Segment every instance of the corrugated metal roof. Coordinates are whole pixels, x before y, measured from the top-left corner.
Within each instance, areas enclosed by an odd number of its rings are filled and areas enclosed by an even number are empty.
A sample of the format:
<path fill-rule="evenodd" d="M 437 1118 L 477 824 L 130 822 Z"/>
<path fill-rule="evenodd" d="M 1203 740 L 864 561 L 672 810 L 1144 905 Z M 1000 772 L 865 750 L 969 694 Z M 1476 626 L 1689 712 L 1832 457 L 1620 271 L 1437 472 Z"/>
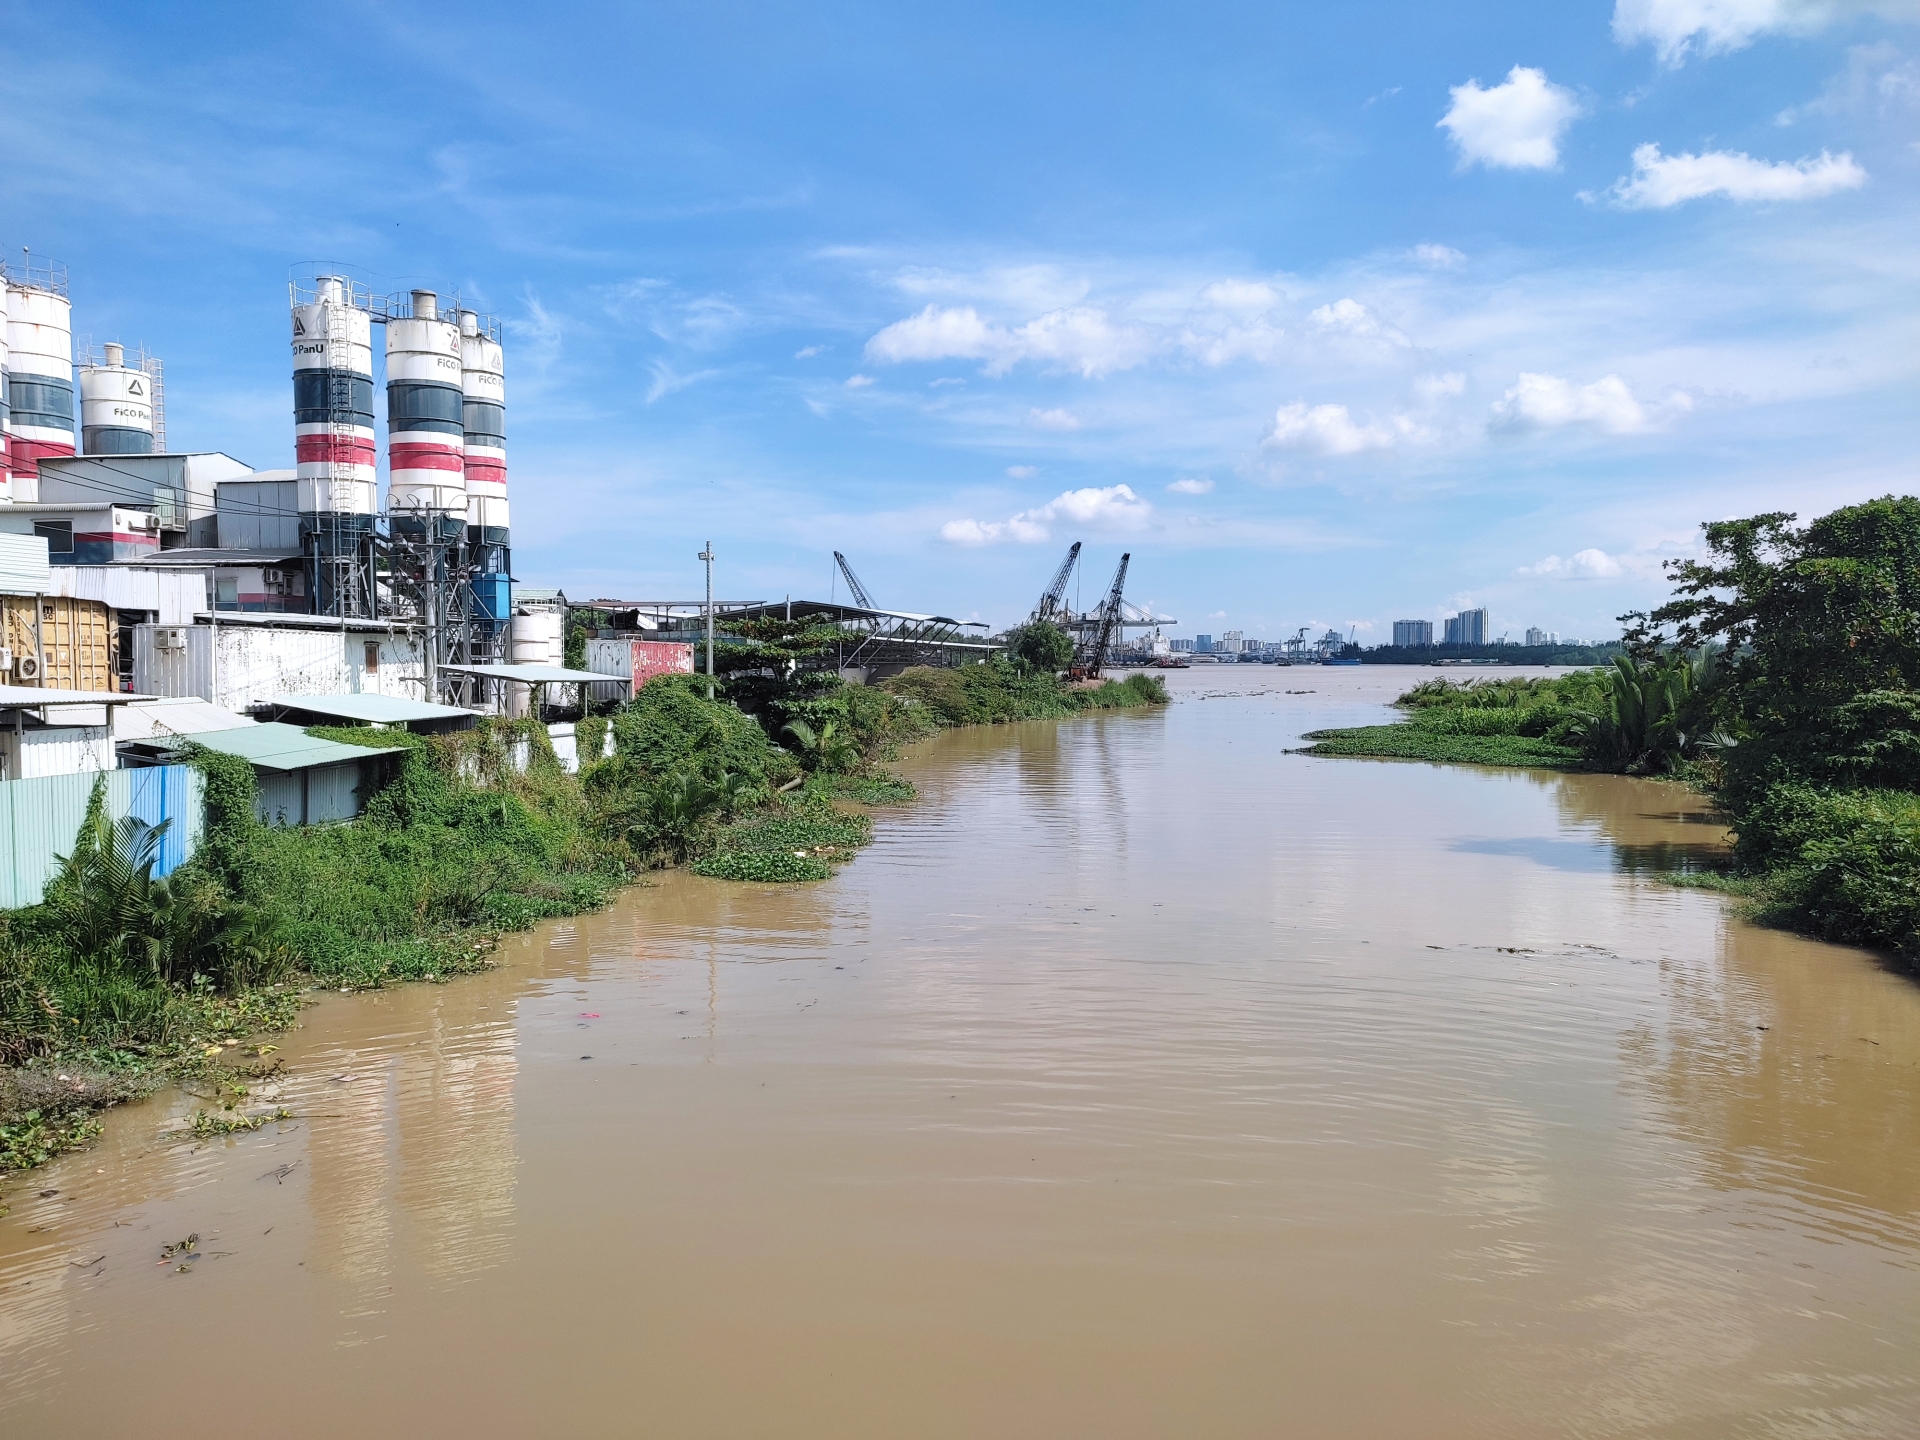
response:
<path fill-rule="evenodd" d="M 90 691 L 22 686 L 0 685 L 0 709 L 34 709 L 49 705 L 68 704 L 102 705 L 130 703 L 158 698 L 154 696 L 104 691 Z"/>
<path fill-rule="evenodd" d="M 556 683 L 581 681 L 603 683 L 621 683 L 620 677 L 610 677 L 596 672 L 575 670 L 557 666 L 528 663 L 506 664 L 442 665 L 443 670 L 492 679 L 501 679 L 523 683 Z"/>
<path fill-rule="evenodd" d="M 191 624 L 194 613 L 205 610 L 207 601 L 205 576 L 199 573 L 128 567 L 117 565 L 65 565 L 52 568 L 46 593 L 102 602 L 115 609 L 153 612 L 162 625 Z"/>
<path fill-rule="evenodd" d="M 371 723 L 403 723 L 457 718 L 470 720 L 476 713 L 463 708 L 374 693 L 347 693 L 328 695 L 275 695 L 259 704 Z"/>
<path fill-rule="evenodd" d="M 49 543 L 45 537 L 31 534 L 0 533 L 0 594 L 34 595 L 46 592 L 50 578 Z"/>
<path fill-rule="evenodd" d="M 144 701 L 125 707 L 115 720 L 115 739 L 122 740 L 194 735 L 205 732 L 226 730 L 256 725 L 258 721 L 197 698 L 187 697 Z"/>
<path fill-rule="evenodd" d="M 353 745 L 310 736 L 298 727 L 277 722 L 251 725 L 223 731 L 205 732 L 190 736 L 192 741 L 209 749 L 243 758 L 260 768 L 281 771 L 293 771 L 324 765 L 351 762 L 407 748 L 399 745 L 373 747 Z"/>

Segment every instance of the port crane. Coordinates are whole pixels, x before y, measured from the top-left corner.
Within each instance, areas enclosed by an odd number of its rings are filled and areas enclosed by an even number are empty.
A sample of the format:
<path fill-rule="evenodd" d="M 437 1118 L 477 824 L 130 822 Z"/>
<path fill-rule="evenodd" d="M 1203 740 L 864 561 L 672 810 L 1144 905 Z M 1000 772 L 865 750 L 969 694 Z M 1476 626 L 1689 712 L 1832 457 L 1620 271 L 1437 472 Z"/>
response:
<path fill-rule="evenodd" d="M 1106 597 L 1092 616 L 1083 616 L 1083 637 L 1091 632 L 1091 639 L 1076 660 L 1071 672 L 1074 678 L 1099 679 L 1114 637 L 1123 620 L 1122 610 L 1125 581 L 1130 561 L 1130 553 L 1123 553 Z"/>
<path fill-rule="evenodd" d="M 1049 585 L 1036 604 L 1030 619 L 1050 621 L 1059 624 L 1060 607 L 1064 592 L 1081 552 L 1081 542 L 1075 541 L 1071 546 Z"/>
<path fill-rule="evenodd" d="M 835 550 L 833 555 L 838 567 L 848 584 L 853 597 L 859 606 L 865 609 L 877 609 L 870 598 L 868 593 L 854 572 L 844 554 Z"/>

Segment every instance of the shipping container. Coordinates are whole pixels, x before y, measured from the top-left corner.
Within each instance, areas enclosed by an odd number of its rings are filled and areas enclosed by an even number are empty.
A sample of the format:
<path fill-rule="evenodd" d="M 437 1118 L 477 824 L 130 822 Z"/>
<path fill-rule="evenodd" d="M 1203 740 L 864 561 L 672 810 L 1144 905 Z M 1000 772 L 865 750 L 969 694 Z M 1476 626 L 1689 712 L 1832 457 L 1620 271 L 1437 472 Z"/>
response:
<path fill-rule="evenodd" d="M 596 673 L 619 677 L 629 682 L 628 695 L 637 694 L 647 681 L 658 675 L 695 673 L 694 648 L 691 644 L 623 638 L 589 638 L 586 643 L 586 668 Z"/>
<path fill-rule="evenodd" d="M 0 683 L 39 685 L 54 688 L 93 691 L 114 690 L 118 652 L 118 627 L 112 611 L 105 603 L 59 595 L 20 596 L 0 594 L 0 649 L 9 665 L 0 672 Z"/>

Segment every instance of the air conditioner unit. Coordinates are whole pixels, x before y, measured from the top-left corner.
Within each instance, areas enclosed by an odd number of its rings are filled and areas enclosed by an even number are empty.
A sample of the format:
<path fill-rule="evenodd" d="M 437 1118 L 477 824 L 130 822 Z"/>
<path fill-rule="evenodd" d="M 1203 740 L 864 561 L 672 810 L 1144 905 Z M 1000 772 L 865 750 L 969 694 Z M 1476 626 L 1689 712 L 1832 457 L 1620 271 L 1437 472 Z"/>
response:
<path fill-rule="evenodd" d="M 11 649 L 7 647 L 0 647 L 0 673 L 9 672 L 13 669 L 14 658 Z"/>
<path fill-rule="evenodd" d="M 187 637 L 185 629 L 181 627 L 163 627 L 155 631 L 155 649 L 165 651 L 184 651 L 187 647 Z"/>
<path fill-rule="evenodd" d="M 43 663 L 40 657 L 32 654 L 23 654 L 15 660 L 13 671 L 17 678 L 23 681 L 37 681 L 43 673 Z"/>

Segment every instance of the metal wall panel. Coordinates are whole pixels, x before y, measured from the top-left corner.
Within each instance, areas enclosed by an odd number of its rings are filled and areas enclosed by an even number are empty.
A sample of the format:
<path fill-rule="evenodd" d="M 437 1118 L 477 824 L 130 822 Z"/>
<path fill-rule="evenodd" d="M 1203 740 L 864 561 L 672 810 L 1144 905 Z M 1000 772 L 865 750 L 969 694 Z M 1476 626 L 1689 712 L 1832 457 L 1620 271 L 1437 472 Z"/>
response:
<path fill-rule="evenodd" d="M 48 543 L 43 536 L 31 534 L 0 533 L 0 594 L 36 595 L 47 591 L 51 572 Z"/>
<path fill-rule="evenodd" d="M 69 774 L 0 782 L 0 910 L 40 903 L 49 881 L 59 872 L 61 858 L 71 853 L 100 774 Z M 154 873 L 167 876 L 193 856 L 204 834 L 204 777 L 197 769 L 184 765 L 104 772 L 106 813 L 114 820 L 131 813 L 153 824 L 171 820 Z"/>
<path fill-rule="evenodd" d="M 256 815 L 265 825 L 296 826 L 303 823 L 305 789 L 302 772 L 281 772 L 256 769 L 256 788 L 255 805 Z"/>

